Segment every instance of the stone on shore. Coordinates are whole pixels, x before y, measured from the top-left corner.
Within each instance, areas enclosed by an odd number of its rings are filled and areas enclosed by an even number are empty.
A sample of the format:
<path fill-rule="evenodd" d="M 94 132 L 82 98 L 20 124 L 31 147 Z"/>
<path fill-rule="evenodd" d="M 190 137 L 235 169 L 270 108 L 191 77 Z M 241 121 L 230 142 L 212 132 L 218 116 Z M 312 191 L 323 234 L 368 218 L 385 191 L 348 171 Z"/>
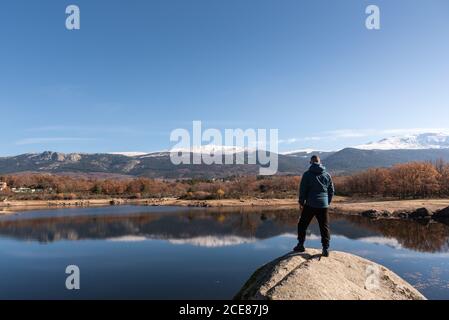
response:
<path fill-rule="evenodd" d="M 449 207 L 442 209 L 435 212 L 433 216 L 434 219 L 449 219 Z"/>
<path fill-rule="evenodd" d="M 368 210 L 360 213 L 361 216 L 371 218 L 384 218 L 389 217 L 392 215 L 390 211 L 385 210 L 379 211 L 381 210 L 377 210 L 371 209 L 373 210 Z"/>
<path fill-rule="evenodd" d="M 329 258 L 321 257 L 321 251 L 310 249 L 303 253 L 290 253 L 271 262 L 258 269 L 250 278 L 236 296 L 236 300 L 422 300 L 426 299 L 421 293 L 397 275 L 383 266 L 357 256 L 347 253 L 332 251 Z"/>
<path fill-rule="evenodd" d="M 433 216 L 433 212 L 430 210 L 426 208 L 420 208 L 409 214 L 409 218 L 414 219 L 427 219 L 432 217 Z"/>

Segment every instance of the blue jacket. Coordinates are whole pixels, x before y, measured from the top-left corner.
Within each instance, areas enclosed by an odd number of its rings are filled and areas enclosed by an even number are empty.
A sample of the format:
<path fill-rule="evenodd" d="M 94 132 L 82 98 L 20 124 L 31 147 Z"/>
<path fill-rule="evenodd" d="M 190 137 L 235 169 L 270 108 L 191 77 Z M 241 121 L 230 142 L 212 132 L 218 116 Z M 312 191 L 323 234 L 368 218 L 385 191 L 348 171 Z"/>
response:
<path fill-rule="evenodd" d="M 314 163 L 310 167 L 308 171 L 302 176 L 299 193 L 299 202 L 302 206 L 306 205 L 313 208 L 328 208 L 330 205 L 335 191 L 333 182 L 330 174 L 326 172 L 326 169 L 323 165 Z"/>

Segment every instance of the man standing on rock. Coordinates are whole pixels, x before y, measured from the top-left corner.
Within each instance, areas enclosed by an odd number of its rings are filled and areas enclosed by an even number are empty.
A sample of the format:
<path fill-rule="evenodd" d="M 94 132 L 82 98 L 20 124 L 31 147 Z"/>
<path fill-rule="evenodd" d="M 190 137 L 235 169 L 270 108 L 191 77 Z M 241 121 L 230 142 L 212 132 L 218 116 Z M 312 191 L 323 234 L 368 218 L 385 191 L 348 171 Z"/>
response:
<path fill-rule="evenodd" d="M 329 257 L 330 234 L 328 209 L 331 203 L 334 193 L 334 185 L 330 174 L 326 172 L 326 168 L 322 165 L 319 156 L 313 155 L 310 162 L 311 165 L 309 169 L 302 177 L 299 192 L 299 200 L 301 216 L 298 226 L 298 244 L 293 250 L 297 252 L 305 252 L 304 244 L 306 237 L 306 231 L 312 219 L 316 217 L 319 224 L 323 249 L 322 256 Z"/>

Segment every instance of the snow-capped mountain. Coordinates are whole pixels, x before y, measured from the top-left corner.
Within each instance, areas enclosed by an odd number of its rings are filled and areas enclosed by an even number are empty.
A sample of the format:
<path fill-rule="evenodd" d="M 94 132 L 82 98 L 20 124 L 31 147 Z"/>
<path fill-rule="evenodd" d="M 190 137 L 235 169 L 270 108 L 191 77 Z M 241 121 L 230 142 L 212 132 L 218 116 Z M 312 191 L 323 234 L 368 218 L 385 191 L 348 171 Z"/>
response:
<path fill-rule="evenodd" d="M 223 154 L 232 154 L 244 152 L 252 152 L 257 150 L 258 149 L 232 146 L 217 145 L 209 144 L 210 145 L 193 146 L 189 148 L 175 148 L 170 150 L 170 152 L 187 152 L 199 154 L 214 154 L 218 153 Z"/>
<path fill-rule="evenodd" d="M 99 153 L 72 153 L 68 154 L 57 152 L 47 151 L 40 153 L 30 153 L 14 156 L 0 157 L 0 175 L 13 174 L 23 172 L 67 173 L 73 175 L 93 175 L 97 177 L 105 177 L 142 176 L 152 178 L 179 179 L 190 178 L 220 178 L 245 175 L 258 175 L 261 162 L 255 164 L 209 165 L 205 164 L 193 165 L 184 164 L 180 165 L 173 164 L 170 158 L 170 151 L 163 151 L 147 153 L 143 152 Z M 441 159 L 449 162 L 449 133 L 428 133 L 421 134 L 387 138 L 377 142 L 332 152 L 316 151 L 305 149 L 278 155 L 278 174 L 284 174 L 301 175 L 309 166 L 309 160 L 312 153 L 320 156 L 324 163 L 332 172 L 340 174 L 347 174 L 375 167 L 390 167 L 396 164 L 414 161 L 435 161 Z M 249 153 L 252 149 L 207 145 L 200 148 L 193 148 L 185 151 L 193 153 L 214 153 L 231 154 L 243 152 Z"/>
<path fill-rule="evenodd" d="M 355 146 L 356 149 L 369 150 L 399 150 L 406 149 L 410 150 L 433 149 L 449 149 L 449 134 L 445 133 L 425 133 L 421 134 L 400 136 L 396 136 L 388 138 L 383 139 L 377 142 L 373 142 L 363 145 Z"/>
<path fill-rule="evenodd" d="M 303 149 L 293 150 L 285 152 L 283 152 L 280 154 L 287 155 L 292 155 L 301 153 L 302 154 L 311 154 L 317 150 L 313 149 L 307 148 L 308 149 Z"/>
<path fill-rule="evenodd" d="M 149 154 L 146 152 L 112 152 L 108 154 L 115 155 L 121 155 L 129 157 L 134 157 L 143 156 Z"/>
<path fill-rule="evenodd" d="M 247 148 L 231 146 L 227 146 L 208 144 L 210 145 L 193 146 L 189 148 L 176 148 L 169 150 L 158 151 L 150 152 L 114 152 L 108 153 L 114 155 L 121 155 L 129 157 L 138 157 L 142 158 L 157 157 L 162 157 L 169 156 L 172 152 L 174 153 L 179 152 L 199 154 L 215 154 L 219 153 L 223 155 L 229 154 L 233 154 L 245 152 L 254 152 L 258 150 L 254 148 Z"/>

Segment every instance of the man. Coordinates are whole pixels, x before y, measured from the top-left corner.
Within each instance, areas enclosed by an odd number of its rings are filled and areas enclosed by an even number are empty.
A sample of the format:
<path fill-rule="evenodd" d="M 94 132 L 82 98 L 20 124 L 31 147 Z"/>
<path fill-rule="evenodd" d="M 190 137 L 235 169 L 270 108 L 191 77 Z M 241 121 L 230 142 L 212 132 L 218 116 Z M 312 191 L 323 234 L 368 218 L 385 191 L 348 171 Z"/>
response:
<path fill-rule="evenodd" d="M 321 240 L 323 248 L 322 256 L 329 257 L 330 234 L 328 209 L 331 203 L 334 193 L 334 185 L 330 174 L 326 172 L 326 168 L 322 165 L 318 156 L 315 155 L 311 158 L 309 171 L 305 172 L 301 180 L 299 194 L 299 200 L 301 216 L 298 226 L 298 244 L 293 250 L 297 252 L 305 252 L 304 244 L 306 237 L 306 231 L 312 219 L 316 217 L 318 221 L 321 235 Z"/>

